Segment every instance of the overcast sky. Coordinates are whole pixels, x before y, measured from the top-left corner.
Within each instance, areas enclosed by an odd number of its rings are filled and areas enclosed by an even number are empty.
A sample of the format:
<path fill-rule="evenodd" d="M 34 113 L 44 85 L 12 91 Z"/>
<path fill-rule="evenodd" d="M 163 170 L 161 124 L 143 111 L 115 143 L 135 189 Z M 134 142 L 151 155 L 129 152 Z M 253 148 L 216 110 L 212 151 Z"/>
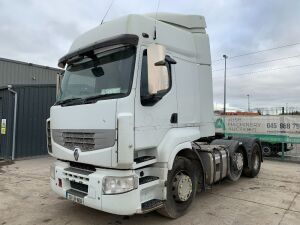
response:
<path fill-rule="evenodd" d="M 282 46 L 291 45 L 291 46 L 239 57 L 228 58 L 227 100 L 229 107 L 247 109 L 247 94 L 249 94 L 252 108 L 259 107 L 300 106 L 300 0 L 294 0 L 203 0 L 161 0 L 159 12 L 173 12 L 187 14 L 198 14 L 206 16 L 207 30 L 210 36 L 213 65 L 214 95 L 215 105 L 221 105 L 223 101 L 224 61 L 220 60 L 224 53 L 230 57 Z M 56 67 L 58 58 L 65 54 L 75 37 L 99 24 L 112 0 L 91 0 L 87 1 L 63 0 L 0 0 L 0 57 Z M 138 13 L 155 12 L 157 5 L 157 0 L 115 0 L 113 5 L 105 20 L 107 21 L 129 13 Z M 259 62 L 275 60 L 271 62 L 261 63 Z M 251 66 L 247 64 L 256 64 Z"/>

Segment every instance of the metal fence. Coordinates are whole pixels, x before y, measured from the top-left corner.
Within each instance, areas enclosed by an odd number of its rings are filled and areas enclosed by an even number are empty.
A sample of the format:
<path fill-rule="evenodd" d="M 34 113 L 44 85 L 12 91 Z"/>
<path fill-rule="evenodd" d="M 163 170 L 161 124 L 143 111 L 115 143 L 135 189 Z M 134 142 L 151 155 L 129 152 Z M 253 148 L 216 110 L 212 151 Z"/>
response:
<path fill-rule="evenodd" d="M 283 107 L 275 107 L 261 108 L 263 107 L 258 108 L 254 108 L 250 111 L 252 112 L 255 112 L 259 114 L 260 115 L 294 115 L 300 115 L 300 107 L 285 106 Z"/>
<path fill-rule="evenodd" d="M 282 161 L 292 162 L 296 162 L 300 163 L 300 144 L 287 144 L 288 148 L 288 149 L 283 148 L 282 150 L 277 153 L 272 155 L 273 156 L 267 157 L 269 156 L 265 156 L 265 159 L 279 160 Z"/>

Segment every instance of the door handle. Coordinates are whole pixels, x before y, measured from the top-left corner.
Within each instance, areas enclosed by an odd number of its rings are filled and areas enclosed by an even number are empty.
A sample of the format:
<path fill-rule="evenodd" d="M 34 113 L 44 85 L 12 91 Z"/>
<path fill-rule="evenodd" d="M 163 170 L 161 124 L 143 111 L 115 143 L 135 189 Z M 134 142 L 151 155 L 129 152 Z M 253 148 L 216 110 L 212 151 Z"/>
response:
<path fill-rule="evenodd" d="M 173 113 L 171 116 L 170 122 L 174 124 L 174 123 L 178 123 L 178 114 L 177 113 Z"/>

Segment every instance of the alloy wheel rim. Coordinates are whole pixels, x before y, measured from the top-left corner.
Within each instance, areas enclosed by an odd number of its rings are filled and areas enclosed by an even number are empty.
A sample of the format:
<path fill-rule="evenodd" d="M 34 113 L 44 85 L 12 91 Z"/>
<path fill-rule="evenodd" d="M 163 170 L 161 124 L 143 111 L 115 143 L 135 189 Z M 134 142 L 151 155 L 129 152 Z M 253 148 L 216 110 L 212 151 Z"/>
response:
<path fill-rule="evenodd" d="M 243 167 L 243 154 L 238 152 L 236 153 L 234 153 L 233 156 L 233 165 L 235 170 L 237 171 L 241 171 Z"/>
<path fill-rule="evenodd" d="M 191 197 L 193 188 L 192 180 L 191 180 L 190 176 L 187 175 L 181 171 L 180 170 L 175 176 L 173 180 L 172 192 L 173 196 L 174 199 L 179 202 L 185 202 Z"/>

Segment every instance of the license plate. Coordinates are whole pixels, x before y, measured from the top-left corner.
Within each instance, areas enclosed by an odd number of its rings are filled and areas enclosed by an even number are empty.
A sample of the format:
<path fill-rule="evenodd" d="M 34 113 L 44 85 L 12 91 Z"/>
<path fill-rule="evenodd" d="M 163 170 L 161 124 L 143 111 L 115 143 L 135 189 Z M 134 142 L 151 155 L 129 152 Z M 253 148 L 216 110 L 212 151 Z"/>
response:
<path fill-rule="evenodd" d="M 73 195 L 69 193 L 67 193 L 67 199 L 71 200 L 72 201 L 80 204 L 84 204 L 84 202 L 83 198 L 81 198 L 77 196 Z"/>

